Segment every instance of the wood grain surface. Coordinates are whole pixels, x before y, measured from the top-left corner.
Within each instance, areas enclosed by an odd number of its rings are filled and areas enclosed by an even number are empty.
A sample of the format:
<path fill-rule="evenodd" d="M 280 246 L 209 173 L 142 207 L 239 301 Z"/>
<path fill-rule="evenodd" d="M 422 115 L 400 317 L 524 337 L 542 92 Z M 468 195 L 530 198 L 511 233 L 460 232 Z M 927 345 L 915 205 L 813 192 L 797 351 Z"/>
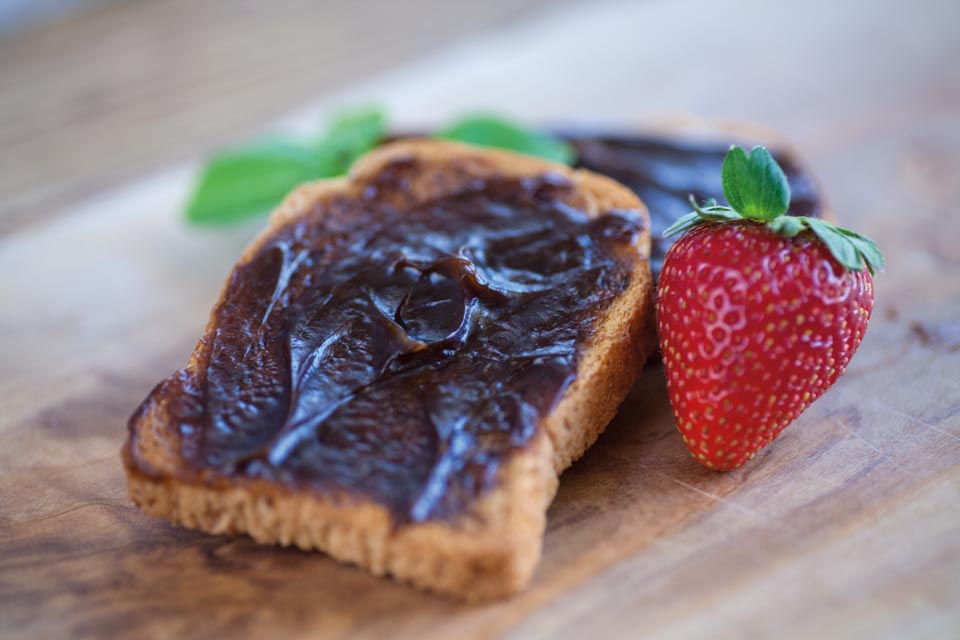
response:
<path fill-rule="evenodd" d="M 348 2 L 296 0 L 99 0 L 92 8 L 0 41 L 0 235 L 64 211 L 65 206 L 166 164 L 191 158 L 250 134 L 266 121 L 325 95 L 359 77 L 369 76 L 485 29 L 527 16 L 545 0 L 486 0 L 474 3 L 451 3 L 440 0 L 352 0 Z"/>
<path fill-rule="evenodd" d="M 953 208 L 960 189 L 960 5 L 950 0 L 901 3 L 809 1 L 789 7 L 753 0 L 722 7 L 706 0 L 670 2 L 601 2 L 542 11 L 312 104 L 281 104 L 285 126 L 306 126 L 338 103 L 382 99 L 403 124 L 435 122 L 468 107 L 492 107 L 536 121 L 615 121 L 638 126 L 659 114 L 685 113 L 756 121 L 787 133 L 814 167 L 840 220 L 874 237 L 885 251 L 889 269 L 876 279 L 877 309 L 861 349 L 842 380 L 747 467 L 724 475 L 702 469 L 689 457 L 672 424 L 660 370 L 649 366 L 612 425 L 585 457 L 565 473 L 550 513 L 543 561 L 530 590 L 508 601 L 471 607 L 372 576 L 314 553 L 258 546 L 247 539 L 201 535 L 146 518 L 127 501 L 119 455 L 126 419 L 153 384 L 186 361 L 224 277 L 257 223 L 223 232 L 186 228 L 177 215 L 193 169 L 185 164 L 57 211 L 45 220 L 10 229 L 0 244 L 0 638 L 96 637 L 627 638 L 957 638 L 960 634 L 960 218 Z"/>

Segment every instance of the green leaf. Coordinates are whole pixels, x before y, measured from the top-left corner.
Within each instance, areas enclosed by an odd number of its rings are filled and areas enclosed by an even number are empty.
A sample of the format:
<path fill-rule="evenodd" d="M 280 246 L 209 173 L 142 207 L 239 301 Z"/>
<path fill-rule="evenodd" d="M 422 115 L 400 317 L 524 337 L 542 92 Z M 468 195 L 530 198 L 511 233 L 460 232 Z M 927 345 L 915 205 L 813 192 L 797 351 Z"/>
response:
<path fill-rule="evenodd" d="M 438 133 L 438 137 L 480 146 L 501 148 L 528 155 L 536 156 L 569 165 L 575 161 L 575 153 L 572 146 L 563 141 L 537 131 L 526 129 L 516 124 L 494 116 L 478 115 L 462 119 Z"/>
<path fill-rule="evenodd" d="M 726 222 L 744 220 L 740 215 L 728 207 L 716 205 L 713 199 L 707 201 L 704 206 L 698 205 L 692 194 L 689 199 L 694 211 L 682 217 L 662 232 L 661 236 L 665 238 L 682 233 L 699 224 L 706 222 Z"/>
<path fill-rule="evenodd" d="M 281 138 L 274 138 L 214 154 L 202 171 L 186 208 L 186 218 L 193 223 L 228 223 L 268 211 L 277 205 L 290 190 L 300 183 L 317 177 L 318 165 L 312 147 L 298 142 Z"/>
<path fill-rule="evenodd" d="M 666 238 L 673 235 L 680 234 L 699 224 L 704 221 L 696 211 L 685 215 L 679 219 L 662 232 L 661 237 Z"/>
<path fill-rule="evenodd" d="M 186 208 L 186 218 L 193 223 L 228 223 L 269 211 L 280 203 L 286 194 L 301 183 L 316 179 L 339 176 L 347 172 L 354 161 L 379 143 L 385 132 L 385 114 L 374 107 L 341 112 L 333 118 L 325 134 L 312 144 L 280 137 L 267 139 L 215 154 L 203 169 Z"/>
<path fill-rule="evenodd" d="M 784 216 L 767 223 L 767 228 L 784 237 L 793 237 L 808 228 L 823 242 L 834 257 L 846 268 L 856 271 L 862 271 L 865 263 L 871 274 L 883 268 L 883 258 L 874 242 L 868 238 L 852 231 L 840 228 L 820 219 L 805 217 L 792 217 Z"/>
<path fill-rule="evenodd" d="M 326 132 L 315 144 L 317 158 L 321 173 L 318 177 L 332 177 L 345 174 L 357 159 L 378 145 L 385 135 L 386 127 L 386 117 L 383 109 L 368 107 L 340 112 L 334 116 Z"/>
<path fill-rule="evenodd" d="M 864 259 L 858 251 L 856 247 L 847 236 L 839 232 L 837 228 L 830 224 L 814 218 L 804 218 L 804 221 L 823 243 L 842 266 L 854 271 L 862 271 L 864 267 Z"/>
<path fill-rule="evenodd" d="M 730 206 L 745 218 L 766 221 L 773 220 L 786 212 L 790 202 L 790 189 L 786 176 L 778 164 L 764 147 L 754 147 L 749 153 L 739 146 L 733 145 L 725 157 L 722 168 L 722 179 L 725 196 Z"/>
<path fill-rule="evenodd" d="M 871 274 L 873 274 L 877 271 L 883 270 L 884 266 L 884 261 L 882 255 L 874 242 L 870 239 L 858 233 L 842 228 L 837 228 L 837 231 L 842 234 L 850 240 L 866 262 Z"/>
<path fill-rule="evenodd" d="M 803 219 L 791 216 L 781 216 L 767 223 L 767 226 L 775 233 L 781 236 L 789 238 L 794 237 L 806 228 L 806 226 Z"/>
<path fill-rule="evenodd" d="M 716 205 L 716 200 L 712 198 L 707 200 L 702 206 L 697 204 L 695 197 L 691 194 L 689 197 L 689 201 L 694 211 L 692 211 L 705 221 L 718 221 L 741 220 L 742 216 L 729 207 Z"/>

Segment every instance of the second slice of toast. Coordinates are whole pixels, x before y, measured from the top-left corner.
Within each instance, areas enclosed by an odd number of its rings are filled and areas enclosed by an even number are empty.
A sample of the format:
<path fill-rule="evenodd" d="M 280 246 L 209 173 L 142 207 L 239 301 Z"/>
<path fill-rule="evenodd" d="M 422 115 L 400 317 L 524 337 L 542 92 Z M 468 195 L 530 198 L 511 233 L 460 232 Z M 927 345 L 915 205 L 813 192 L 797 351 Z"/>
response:
<path fill-rule="evenodd" d="M 539 560 L 548 507 L 556 491 L 559 475 L 594 442 L 616 411 L 654 346 L 648 217 L 636 195 L 609 178 L 520 155 L 441 142 L 413 140 L 384 146 L 359 161 L 347 178 L 304 185 L 291 194 L 239 260 L 187 367 L 159 384 L 131 419 L 123 456 L 132 500 L 149 514 L 215 534 L 247 533 L 258 541 L 322 550 L 335 558 L 430 589 L 473 601 L 501 597 L 527 586 Z M 620 222 L 596 234 L 597 245 L 613 247 L 573 264 L 565 252 L 543 257 L 552 277 L 563 278 L 565 270 L 586 269 L 607 294 L 583 304 L 590 317 L 569 343 L 540 345 L 542 354 L 525 354 L 521 368 L 502 344 L 482 352 L 492 369 L 456 352 L 474 338 L 429 338 L 431 329 L 404 322 L 402 312 L 416 303 L 417 283 L 394 305 L 389 291 L 364 291 L 363 281 L 347 290 L 320 286 L 330 273 L 351 274 L 384 253 L 365 227 L 349 223 L 366 205 L 380 211 L 370 225 L 390 232 L 382 217 L 400 222 L 412 210 L 444 228 L 418 227 L 396 269 L 416 268 L 457 226 L 443 219 L 445 203 L 476 191 L 494 217 L 501 209 L 543 206 L 578 229 L 613 217 Z M 464 309 L 508 304 L 511 286 L 486 281 L 487 264 L 512 258 L 467 247 L 435 264 L 454 264 L 452 280 L 476 288 Z M 389 311 L 370 332 L 376 340 L 408 345 L 400 356 L 376 360 L 354 339 L 352 351 L 330 357 L 340 335 L 328 323 L 356 323 L 356 300 Z M 322 367 L 350 371 L 375 361 L 380 371 L 327 404 L 308 404 L 306 416 L 298 397 L 325 398 L 340 379 Z M 372 396 L 386 401 L 357 409 L 354 423 L 345 417 L 385 375 L 397 393 Z M 516 318 L 556 293 L 530 285 L 522 306 L 510 307 Z M 504 433 L 456 417 L 461 404 L 510 429 Z M 443 324 L 445 306 L 456 293 L 428 303 L 424 317 Z M 319 345 L 300 358 L 304 313 Z M 415 404 L 410 423 L 436 425 L 437 433 L 404 433 L 404 417 Z M 482 403 L 501 402 L 500 389 L 518 406 L 504 417 Z M 465 331 L 498 332 L 482 314 Z M 551 229 L 523 229 L 523 238 L 543 238 L 549 248 Z M 498 203 L 499 194 L 520 190 L 520 203 Z M 421 360 L 435 348 L 441 361 L 434 368 Z M 475 385 L 462 371 L 482 371 L 486 377 Z M 555 331 L 553 318 L 539 317 L 543 331 Z M 273 260 L 277 266 L 250 274 L 251 267 Z M 459 448 L 479 446 L 484 450 L 454 455 Z M 229 342 L 233 335 L 245 340 L 243 348 Z M 496 245 L 509 248 L 509 233 Z M 340 309 L 347 320 L 326 309 Z M 517 265 L 500 265 L 506 274 Z"/>

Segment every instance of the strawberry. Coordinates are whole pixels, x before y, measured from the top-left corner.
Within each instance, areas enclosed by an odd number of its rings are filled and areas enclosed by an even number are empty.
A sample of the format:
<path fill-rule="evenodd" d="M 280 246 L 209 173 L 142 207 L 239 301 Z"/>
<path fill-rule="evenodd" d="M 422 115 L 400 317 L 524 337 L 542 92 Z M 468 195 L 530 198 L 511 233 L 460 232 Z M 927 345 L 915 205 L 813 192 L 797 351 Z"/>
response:
<path fill-rule="evenodd" d="M 865 334 L 873 306 L 873 271 L 882 267 L 882 258 L 871 240 L 820 220 L 783 216 L 789 206 L 789 186 L 780 168 L 766 150 L 759 146 L 748 152 L 733 146 L 723 165 L 724 192 L 730 207 L 710 202 L 701 207 L 691 199 L 694 211 L 664 233 L 686 232 L 668 252 L 658 282 L 658 327 L 670 401 L 683 440 L 697 460 L 711 469 L 725 470 L 740 467 L 773 439 L 841 376 Z"/>

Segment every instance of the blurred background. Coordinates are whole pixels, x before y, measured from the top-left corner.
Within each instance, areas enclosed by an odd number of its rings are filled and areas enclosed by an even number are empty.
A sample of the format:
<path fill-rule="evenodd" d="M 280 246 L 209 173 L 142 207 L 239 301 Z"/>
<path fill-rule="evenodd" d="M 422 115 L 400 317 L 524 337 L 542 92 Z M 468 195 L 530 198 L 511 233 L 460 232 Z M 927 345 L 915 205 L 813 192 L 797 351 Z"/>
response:
<path fill-rule="evenodd" d="M 486 0 L 479 2 L 364 0 L 353 2 L 283 0 L 0 0 L 0 234 L 49 214 L 59 208 L 148 171 L 236 141 L 306 103 L 489 30 L 527 20 L 564 3 L 544 0 Z"/>
<path fill-rule="evenodd" d="M 468 108 L 495 108 L 519 117 L 616 121 L 681 112 L 758 121 L 809 142 L 813 154 L 823 140 L 823 119 L 804 118 L 804 110 L 829 109 L 836 121 L 866 131 L 935 130 L 957 141 L 960 2 L 813 1 L 800 3 L 668 1 L 486 0 L 478 2 L 363 0 L 351 2 L 289 0 L 0 0 L 0 234 L 49 216 L 78 201 L 166 165 L 194 158 L 299 112 L 303 124 L 317 127 L 320 108 L 308 108 L 328 97 L 371 99 L 390 104 L 396 118 L 428 122 Z M 920 103 L 934 121 L 910 121 L 908 104 Z"/>
<path fill-rule="evenodd" d="M 240 637 L 283 630 L 306 637 L 355 631 L 354 637 L 477 637 L 512 629 L 513 637 L 736 637 L 813 638 L 960 638 L 960 386 L 960 216 L 953 210 L 960 194 L 960 0 L 474 0 L 352 0 L 0 0 L 0 443 L 0 637 Z M 339 107 L 384 104 L 395 127 L 427 130 L 467 110 L 492 110 L 532 124 L 583 124 L 638 128 L 686 117 L 743 122 L 783 133 L 811 168 L 841 222 L 876 239 L 889 266 L 876 280 L 877 304 L 864 344 L 840 384 L 815 404 L 764 463 L 722 477 L 698 468 L 676 437 L 659 373 L 650 367 L 635 400 L 594 449 L 566 475 L 551 510 L 543 564 L 533 589 L 508 603 L 468 609 L 309 555 L 255 546 L 251 541 L 191 534 L 144 517 L 130 504 L 118 455 L 129 415 L 160 378 L 184 365 L 231 266 L 263 219 L 227 229 L 188 227 L 180 212 L 199 163 L 213 151 L 271 129 L 314 132 Z"/>

